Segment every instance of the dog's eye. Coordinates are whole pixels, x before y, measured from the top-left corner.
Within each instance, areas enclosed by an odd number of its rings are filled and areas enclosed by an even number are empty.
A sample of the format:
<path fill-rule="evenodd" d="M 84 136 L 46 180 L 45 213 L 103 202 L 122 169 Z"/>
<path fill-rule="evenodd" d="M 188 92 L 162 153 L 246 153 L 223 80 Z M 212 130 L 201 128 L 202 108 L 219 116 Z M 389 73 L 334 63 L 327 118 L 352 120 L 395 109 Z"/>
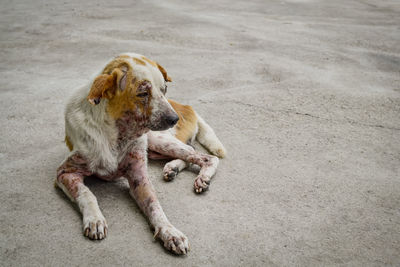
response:
<path fill-rule="evenodd" d="M 136 97 L 147 97 L 148 96 L 148 92 L 144 92 L 136 95 L 138 96 Z"/>

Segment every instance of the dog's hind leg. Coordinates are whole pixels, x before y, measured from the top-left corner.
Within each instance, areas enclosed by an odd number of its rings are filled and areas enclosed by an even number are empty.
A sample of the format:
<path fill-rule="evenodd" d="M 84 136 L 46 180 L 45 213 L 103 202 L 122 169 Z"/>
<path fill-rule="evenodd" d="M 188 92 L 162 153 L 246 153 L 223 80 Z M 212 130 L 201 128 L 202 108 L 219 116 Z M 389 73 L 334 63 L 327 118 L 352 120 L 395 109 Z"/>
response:
<path fill-rule="evenodd" d="M 163 176 L 165 181 L 171 181 L 176 177 L 178 173 L 187 167 L 188 167 L 189 163 L 188 163 L 183 160 L 179 159 L 175 159 L 167 163 L 164 167 L 163 172 Z"/>
<path fill-rule="evenodd" d="M 212 177 L 215 173 L 218 165 L 219 159 L 215 156 L 210 155 L 197 152 L 190 146 L 185 144 L 177 139 L 166 132 L 150 132 L 147 134 L 148 138 L 148 145 L 149 149 L 158 153 L 182 160 L 183 161 L 195 164 L 200 166 L 200 172 L 195 181 L 194 185 L 194 189 L 196 193 L 201 193 L 208 189 L 210 181 Z"/>
<path fill-rule="evenodd" d="M 98 205 L 96 197 L 93 194 L 83 183 L 84 177 L 92 174 L 87 170 L 85 160 L 76 153 L 65 160 L 63 164 L 57 169 L 57 176 L 55 184 L 62 189 L 69 198 L 78 205 L 83 217 L 83 234 L 91 239 L 99 240 L 105 238 L 107 235 L 107 223 Z"/>
<path fill-rule="evenodd" d="M 202 117 L 196 113 L 197 118 L 198 130 L 196 137 L 197 140 L 214 155 L 215 155 L 221 158 L 224 158 L 226 154 L 226 151 L 220 140 L 218 138 L 213 130 L 205 121 Z"/>

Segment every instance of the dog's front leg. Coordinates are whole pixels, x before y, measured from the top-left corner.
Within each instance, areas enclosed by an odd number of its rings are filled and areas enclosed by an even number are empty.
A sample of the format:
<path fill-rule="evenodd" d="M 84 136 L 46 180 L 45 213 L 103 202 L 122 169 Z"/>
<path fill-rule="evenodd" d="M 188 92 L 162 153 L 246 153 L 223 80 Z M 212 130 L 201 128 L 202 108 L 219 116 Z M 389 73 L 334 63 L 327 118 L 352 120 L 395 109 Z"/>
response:
<path fill-rule="evenodd" d="M 194 188 L 196 193 L 201 193 L 208 189 L 210 181 L 216 172 L 219 160 L 216 156 L 201 153 L 196 151 L 190 146 L 177 139 L 166 132 L 152 132 L 152 131 L 147 134 L 148 140 L 148 145 L 149 149 L 163 155 L 182 160 L 200 166 L 200 172 L 195 181 Z M 170 166 L 178 165 L 174 162 L 170 162 L 165 166 L 164 175 L 168 177 L 173 170 Z M 187 167 L 182 164 L 182 168 Z M 179 165 L 182 162 L 178 161 Z"/>
<path fill-rule="evenodd" d="M 160 238 L 164 243 L 165 248 L 172 251 L 177 254 L 186 254 L 189 248 L 188 240 L 186 236 L 173 226 L 168 220 L 155 194 L 155 192 L 147 174 L 147 155 L 146 150 L 131 152 L 128 156 L 129 168 L 126 174 L 130 187 L 130 194 L 136 201 L 142 211 L 148 218 L 155 231 L 154 233 L 154 237 Z"/>
<path fill-rule="evenodd" d="M 84 176 L 92 175 L 92 173 L 88 170 L 86 161 L 77 153 L 67 158 L 57 170 L 57 177 L 55 183 L 58 187 L 62 189 L 65 193 L 73 202 L 77 203 L 83 217 L 83 234 L 91 239 L 100 240 L 107 236 L 107 223 L 98 205 L 97 199 L 89 189 L 83 184 Z"/>

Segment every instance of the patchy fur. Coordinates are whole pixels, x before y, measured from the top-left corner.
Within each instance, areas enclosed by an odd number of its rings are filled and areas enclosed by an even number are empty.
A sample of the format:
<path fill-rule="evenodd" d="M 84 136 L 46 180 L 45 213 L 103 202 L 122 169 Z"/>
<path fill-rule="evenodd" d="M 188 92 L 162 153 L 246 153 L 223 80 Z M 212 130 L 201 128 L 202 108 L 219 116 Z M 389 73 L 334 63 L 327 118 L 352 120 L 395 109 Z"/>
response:
<path fill-rule="evenodd" d="M 207 189 L 218 164 L 218 157 L 199 153 L 185 143 L 197 137 L 200 142 L 214 154 L 221 156 L 225 155 L 225 150 L 213 131 L 192 108 L 165 98 L 166 83 L 171 80 L 164 68 L 156 62 L 134 53 L 125 53 L 115 58 L 95 77 L 93 82 L 77 90 L 68 102 L 65 111 L 65 142 L 71 152 L 58 169 L 56 183 L 68 196 L 72 201 L 77 203 L 83 216 L 83 234 L 91 239 L 102 239 L 106 237 L 108 227 L 99 207 L 96 198 L 84 184 L 84 177 L 93 176 L 109 181 L 122 177 L 127 178 L 130 188 L 130 193 L 142 211 L 148 218 L 155 231 L 154 236 L 162 240 L 166 249 L 178 254 L 186 254 L 189 247 L 188 238 L 170 223 L 163 211 L 148 176 L 147 169 L 147 157 L 153 154 L 176 159 L 167 164 L 164 169 L 164 176 L 170 180 L 190 163 L 200 165 L 200 172 L 194 183 L 195 192 L 200 193 Z"/>

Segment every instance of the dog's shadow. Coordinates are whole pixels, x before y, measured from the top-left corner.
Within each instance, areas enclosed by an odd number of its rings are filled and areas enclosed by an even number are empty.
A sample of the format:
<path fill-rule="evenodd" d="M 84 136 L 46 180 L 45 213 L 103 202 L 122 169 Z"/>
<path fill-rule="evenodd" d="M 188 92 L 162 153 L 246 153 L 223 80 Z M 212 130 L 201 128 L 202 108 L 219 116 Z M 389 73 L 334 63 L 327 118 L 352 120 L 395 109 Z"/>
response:
<path fill-rule="evenodd" d="M 105 181 L 95 176 L 89 176 L 84 178 L 84 183 L 95 196 L 99 203 L 100 208 L 106 208 L 108 202 L 117 199 L 131 206 L 134 210 L 134 212 L 140 212 L 140 210 L 137 206 L 135 202 L 132 198 L 129 193 L 129 187 L 128 183 L 125 178 L 122 177 L 114 181 Z M 56 187 L 57 194 L 62 198 L 71 203 L 71 207 L 72 206 L 79 216 L 82 216 L 78 206 L 74 203 L 70 201 L 66 194 L 60 189 Z"/>
<path fill-rule="evenodd" d="M 146 221 L 149 226 L 149 230 L 153 231 L 154 230 L 150 225 L 148 218 L 142 213 L 136 202 L 131 196 L 129 192 L 129 185 L 127 179 L 121 177 L 113 181 L 105 181 L 93 175 L 84 178 L 84 183 L 96 197 L 99 203 L 100 209 L 103 211 L 107 211 L 107 213 L 111 213 L 117 202 L 121 202 L 132 210 L 134 214 L 140 214 L 140 220 Z M 164 182 L 162 178 L 162 170 L 164 166 L 169 160 L 149 160 L 149 168 L 152 167 L 149 171 L 149 179 L 154 183 L 154 179 L 160 179 L 160 182 Z M 77 205 L 71 201 L 61 189 L 56 188 L 57 193 L 61 199 L 65 199 L 75 211 L 78 217 L 82 218 L 82 215 Z M 193 172 L 197 172 L 200 170 L 194 166 L 190 166 L 188 171 Z M 178 257 L 180 256 L 170 251 L 163 249 L 166 254 Z M 163 248 L 163 242 L 159 239 L 155 240 L 155 242 L 159 242 Z M 158 173 L 158 175 L 154 174 Z"/>

